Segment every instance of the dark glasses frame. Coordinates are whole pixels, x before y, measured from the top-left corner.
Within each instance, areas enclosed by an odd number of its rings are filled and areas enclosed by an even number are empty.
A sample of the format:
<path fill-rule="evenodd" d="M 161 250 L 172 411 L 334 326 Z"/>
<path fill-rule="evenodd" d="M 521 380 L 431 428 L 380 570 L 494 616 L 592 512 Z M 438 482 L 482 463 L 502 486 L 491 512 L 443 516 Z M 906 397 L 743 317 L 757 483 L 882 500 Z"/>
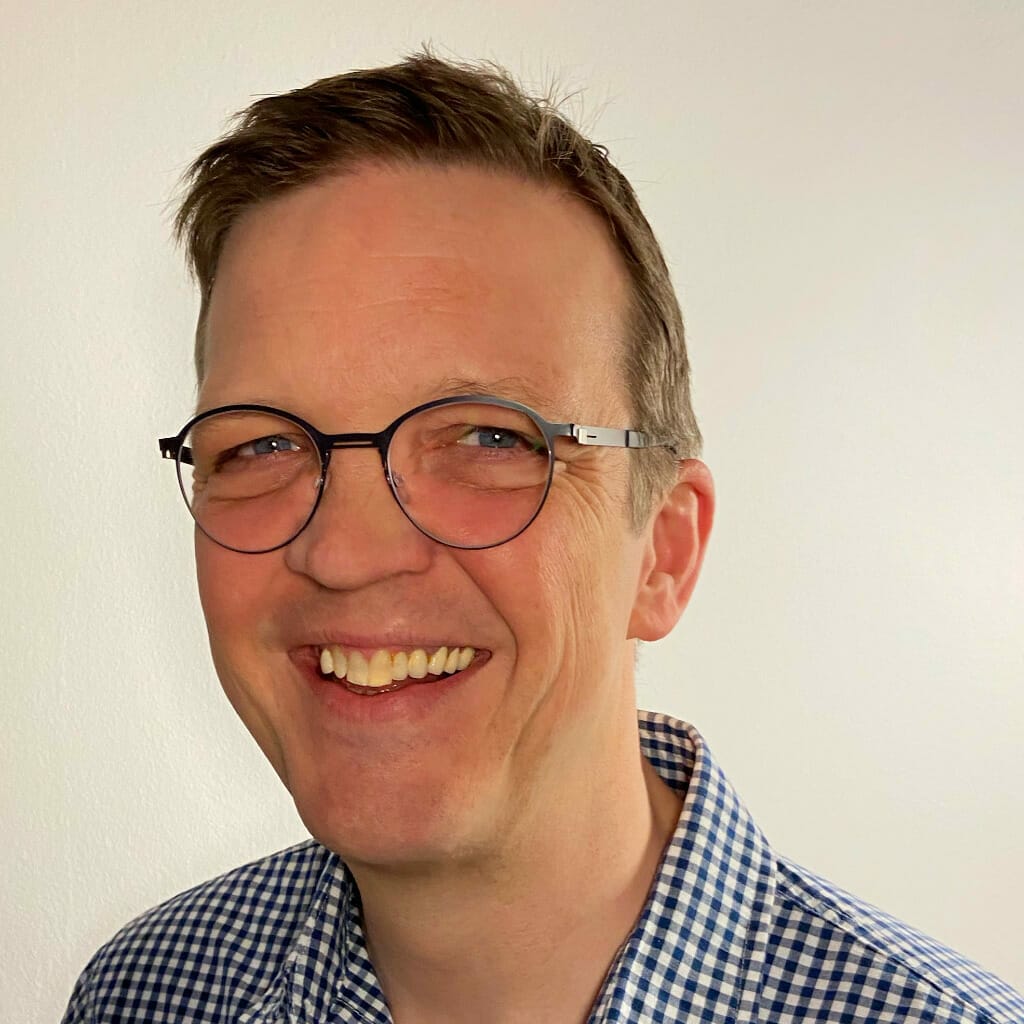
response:
<path fill-rule="evenodd" d="M 393 497 L 407 519 L 425 536 L 448 547 L 465 550 L 480 550 L 498 546 L 516 538 L 534 521 L 546 502 L 553 476 L 554 464 L 554 443 L 557 438 L 569 438 L 581 445 L 633 449 L 667 447 L 676 455 L 675 445 L 671 441 L 650 439 L 643 433 L 635 430 L 550 422 L 529 407 L 517 402 L 488 395 L 460 395 L 430 401 L 405 412 L 381 431 L 375 433 L 357 432 L 326 434 L 296 415 L 274 407 L 257 404 L 235 404 L 218 407 L 199 414 L 187 422 L 177 435 L 159 439 L 159 448 L 162 458 L 175 461 L 179 487 L 187 507 L 198 528 L 215 543 L 231 551 L 248 554 L 263 554 L 285 547 L 300 535 L 310 523 L 323 497 L 332 452 L 337 449 L 354 448 L 375 448 L 379 453 L 385 478 Z M 409 419 L 430 409 L 459 404 L 483 404 L 516 411 L 528 416 L 545 438 L 548 455 L 548 468 L 543 494 L 533 515 L 518 531 L 501 541 L 477 545 L 461 545 L 437 537 L 413 519 L 402 503 L 389 463 L 390 446 L 395 433 Z M 319 455 L 320 467 L 316 496 L 308 516 L 288 539 L 272 547 L 252 551 L 231 546 L 208 533 L 194 515 L 181 473 L 181 464 L 193 465 L 191 450 L 184 442 L 189 432 L 199 423 L 212 417 L 231 412 L 265 413 L 295 424 L 312 439 Z"/>

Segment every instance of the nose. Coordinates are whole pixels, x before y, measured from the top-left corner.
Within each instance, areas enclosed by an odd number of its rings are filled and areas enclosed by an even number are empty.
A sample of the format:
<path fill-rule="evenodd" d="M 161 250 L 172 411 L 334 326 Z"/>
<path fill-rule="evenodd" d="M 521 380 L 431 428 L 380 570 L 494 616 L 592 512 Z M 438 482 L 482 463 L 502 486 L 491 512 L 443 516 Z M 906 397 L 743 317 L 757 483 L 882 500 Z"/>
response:
<path fill-rule="evenodd" d="M 370 448 L 334 451 L 330 460 L 322 499 L 312 519 L 300 535 L 284 549 L 286 565 L 294 572 L 307 576 L 326 588 L 337 590 L 355 590 L 395 575 L 425 572 L 433 562 L 439 545 L 421 533 L 402 512 L 389 488 L 377 453 Z"/>

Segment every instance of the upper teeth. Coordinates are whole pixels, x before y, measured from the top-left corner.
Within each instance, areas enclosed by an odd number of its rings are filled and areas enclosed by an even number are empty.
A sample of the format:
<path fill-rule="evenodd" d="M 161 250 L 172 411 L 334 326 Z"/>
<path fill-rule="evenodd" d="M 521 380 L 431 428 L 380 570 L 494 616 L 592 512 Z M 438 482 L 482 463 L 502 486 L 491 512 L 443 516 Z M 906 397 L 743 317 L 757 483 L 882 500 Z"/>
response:
<path fill-rule="evenodd" d="M 442 647 L 429 654 L 423 649 L 392 654 L 386 649 L 378 649 L 368 658 L 359 650 L 347 650 L 334 645 L 320 649 L 320 672 L 357 685 L 380 688 L 408 678 L 421 679 L 429 675 L 451 674 L 466 668 L 475 656 L 475 649 L 471 647 Z"/>

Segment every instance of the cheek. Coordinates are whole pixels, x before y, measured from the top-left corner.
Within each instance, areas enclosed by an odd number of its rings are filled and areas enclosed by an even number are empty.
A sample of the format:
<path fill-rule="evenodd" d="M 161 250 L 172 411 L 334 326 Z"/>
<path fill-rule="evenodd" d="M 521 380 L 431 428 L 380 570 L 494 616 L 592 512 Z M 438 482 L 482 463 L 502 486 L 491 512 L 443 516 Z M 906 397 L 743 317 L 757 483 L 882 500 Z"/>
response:
<path fill-rule="evenodd" d="M 269 592 L 267 559 L 272 558 L 273 554 L 260 556 L 242 555 L 219 547 L 202 535 L 196 537 L 195 554 L 199 595 L 210 637 L 211 647 L 215 650 L 231 646 L 241 638 L 253 636 L 253 625 L 261 621 L 260 604 Z"/>
<path fill-rule="evenodd" d="M 622 538 L 588 508 L 575 507 L 568 501 L 560 508 L 554 503 L 522 536 L 506 547 L 493 549 L 495 558 L 488 566 L 491 599 L 508 624 L 516 641 L 517 661 L 546 674 L 553 672 L 562 677 L 590 676 L 595 665 L 605 664 L 619 637 L 624 637 L 630 597 L 626 592 Z"/>
<path fill-rule="evenodd" d="M 626 487 L 612 470 L 603 475 L 589 473 L 568 479 L 561 494 L 553 496 L 550 524 L 541 563 L 546 567 L 552 593 L 563 603 L 565 616 L 570 616 L 581 640 L 603 641 L 632 599 L 627 582 L 631 577 L 629 566 L 634 546 L 624 511 L 626 507 Z"/>
<path fill-rule="evenodd" d="M 268 563 L 275 555 L 249 556 L 227 551 L 199 534 L 195 550 L 199 594 L 206 621 L 212 657 L 223 690 L 230 703 L 287 786 L 287 775 L 284 751 L 276 724 L 281 718 L 263 644 L 260 640 L 259 624 L 265 620 L 271 582 Z"/>

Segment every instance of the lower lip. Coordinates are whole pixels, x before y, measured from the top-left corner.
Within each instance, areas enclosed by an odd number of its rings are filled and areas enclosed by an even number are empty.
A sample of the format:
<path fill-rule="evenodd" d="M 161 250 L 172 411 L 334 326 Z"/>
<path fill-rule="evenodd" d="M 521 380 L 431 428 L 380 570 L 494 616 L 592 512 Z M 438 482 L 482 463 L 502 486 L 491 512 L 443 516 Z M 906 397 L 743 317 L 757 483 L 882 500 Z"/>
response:
<path fill-rule="evenodd" d="M 394 722 L 419 718 L 444 709 L 462 687 L 473 679 L 490 657 L 485 654 L 477 657 L 472 664 L 454 675 L 429 682 L 414 682 L 400 689 L 367 695 L 351 692 L 342 682 L 322 676 L 314 654 L 304 651 L 290 653 L 291 659 L 301 673 L 309 689 L 329 715 L 348 721 L 362 723 Z"/>

